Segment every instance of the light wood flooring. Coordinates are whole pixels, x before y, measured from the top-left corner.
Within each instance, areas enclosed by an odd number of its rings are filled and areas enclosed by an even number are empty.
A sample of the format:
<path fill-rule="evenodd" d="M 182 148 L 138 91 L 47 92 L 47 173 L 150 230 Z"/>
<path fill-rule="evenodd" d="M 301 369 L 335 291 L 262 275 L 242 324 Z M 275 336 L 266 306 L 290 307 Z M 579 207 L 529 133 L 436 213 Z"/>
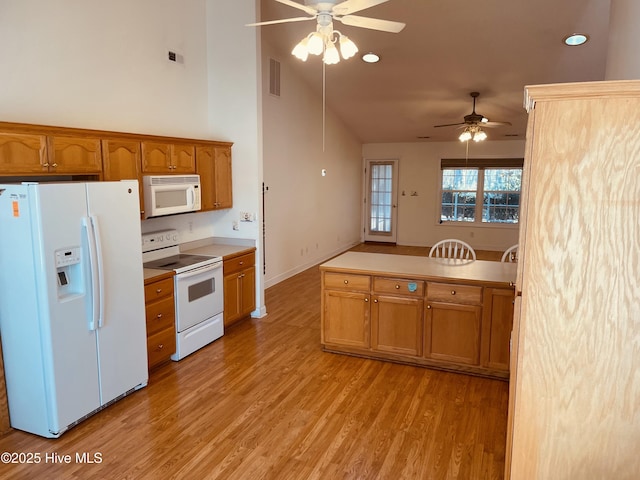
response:
<path fill-rule="evenodd" d="M 152 372 L 148 386 L 88 419 L 53 441 L 17 431 L 0 438 L 0 452 L 39 453 L 40 464 L 0 464 L 0 476 L 3 480 L 35 478 L 76 479 L 373 479 L 503 479 L 508 386 L 505 382 L 323 352 L 320 347 L 320 284 L 318 267 L 314 267 L 266 290 L 267 316 L 261 319 L 247 319 L 228 329 L 224 337 L 178 363 L 169 363 Z M 53 454 L 71 456 L 71 464 L 57 464 L 45 459 Z M 101 462 L 90 464 L 76 462 L 76 454 L 83 455 Z"/>

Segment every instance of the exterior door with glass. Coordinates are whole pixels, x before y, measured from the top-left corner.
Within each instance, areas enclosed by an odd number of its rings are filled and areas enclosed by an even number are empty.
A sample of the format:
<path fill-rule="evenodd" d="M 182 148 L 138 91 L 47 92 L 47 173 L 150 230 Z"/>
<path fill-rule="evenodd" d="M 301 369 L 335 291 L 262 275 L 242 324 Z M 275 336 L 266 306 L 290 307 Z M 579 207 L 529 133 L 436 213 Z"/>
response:
<path fill-rule="evenodd" d="M 366 160 L 365 171 L 366 194 L 365 203 L 365 228 L 364 237 L 365 241 L 396 243 L 397 219 L 397 206 L 398 160 Z"/>

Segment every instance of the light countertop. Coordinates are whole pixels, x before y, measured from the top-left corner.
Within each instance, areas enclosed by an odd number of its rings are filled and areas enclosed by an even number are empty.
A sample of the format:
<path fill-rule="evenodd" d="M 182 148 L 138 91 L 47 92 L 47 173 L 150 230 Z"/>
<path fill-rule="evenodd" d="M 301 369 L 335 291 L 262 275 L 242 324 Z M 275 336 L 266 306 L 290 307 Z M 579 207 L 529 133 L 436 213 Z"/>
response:
<path fill-rule="evenodd" d="M 190 254 L 222 257 L 224 260 L 253 251 L 255 250 L 254 241 L 245 239 L 230 239 L 214 237 L 204 239 L 186 243 L 180 244 L 180 252 Z M 145 281 L 162 275 L 168 273 L 166 270 L 144 268 L 143 273 Z"/>
<path fill-rule="evenodd" d="M 213 244 L 187 249 L 181 249 L 181 253 L 185 253 L 198 255 L 218 256 L 227 259 L 239 255 L 253 251 L 256 247 L 239 245 L 219 244 Z"/>
<path fill-rule="evenodd" d="M 445 280 L 456 280 L 476 282 L 484 284 L 489 283 L 508 285 L 516 279 L 517 263 L 476 260 L 472 261 L 450 260 L 416 256 L 359 252 L 347 252 L 320 265 L 320 270 L 346 271 L 373 275 L 380 274 L 404 277 L 432 278 L 440 281 Z"/>

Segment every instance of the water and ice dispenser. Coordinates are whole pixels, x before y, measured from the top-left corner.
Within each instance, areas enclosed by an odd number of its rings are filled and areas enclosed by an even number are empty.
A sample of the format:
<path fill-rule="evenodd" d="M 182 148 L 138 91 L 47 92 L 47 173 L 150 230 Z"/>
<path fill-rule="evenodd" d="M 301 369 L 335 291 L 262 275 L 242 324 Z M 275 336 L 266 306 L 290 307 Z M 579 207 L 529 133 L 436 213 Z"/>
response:
<path fill-rule="evenodd" d="M 81 250 L 80 246 L 56 250 L 55 253 L 55 262 L 57 278 L 58 292 L 58 297 L 63 298 L 68 296 L 77 294 L 82 292 Z"/>

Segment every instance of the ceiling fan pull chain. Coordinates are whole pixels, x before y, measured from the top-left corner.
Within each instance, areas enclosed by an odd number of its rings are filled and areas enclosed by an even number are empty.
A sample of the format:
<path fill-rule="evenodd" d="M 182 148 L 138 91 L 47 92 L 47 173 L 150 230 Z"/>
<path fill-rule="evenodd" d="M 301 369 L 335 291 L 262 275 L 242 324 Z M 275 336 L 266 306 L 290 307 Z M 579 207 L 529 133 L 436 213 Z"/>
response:
<path fill-rule="evenodd" d="M 325 62 L 321 62 L 322 64 L 322 151 L 325 152 L 325 132 L 326 126 L 325 128 L 326 122 L 326 66 Z"/>

